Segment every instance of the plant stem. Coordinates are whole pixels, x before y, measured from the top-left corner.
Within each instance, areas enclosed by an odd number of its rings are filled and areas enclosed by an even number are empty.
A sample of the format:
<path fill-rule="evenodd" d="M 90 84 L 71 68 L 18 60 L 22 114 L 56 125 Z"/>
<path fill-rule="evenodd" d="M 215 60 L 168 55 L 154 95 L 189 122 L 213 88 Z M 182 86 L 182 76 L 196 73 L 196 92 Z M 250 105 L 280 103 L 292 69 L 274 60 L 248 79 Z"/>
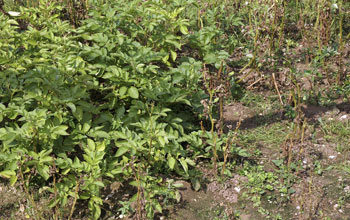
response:
<path fill-rule="evenodd" d="M 220 94 L 219 101 L 219 112 L 220 116 L 219 123 L 220 123 L 219 126 L 219 134 L 220 136 L 223 132 L 223 105 L 224 99 L 223 95 L 225 94 Z M 221 66 L 218 72 L 218 77 L 217 75 L 218 79 L 219 85 L 222 85 L 221 77 L 221 73 L 223 69 L 223 62 L 225 61 L 222 61 L 221 64 Z"/>
<path fill-rule="evenodd" d="M 73 204 L 71 208 L 69 218 L 67 219 L 71 220 L 73 214 L 75 209 L 76 203 L 78 198 L 78 194 L 81 180 L 81 176 L 79 180 L 79 182 L 78 180 L 75 188 L 75 192 Z"/>
<path fill-rule="evenodd" d="M 343 21 L 342 4 L 342 0 L 340 0 L 339 3 L 339 17 L 340 15 L 339 24 L 339 47 L 338 51 L 339 51 L 338 59 L 339 67 L 338 71 L 337 84 L 340 85 L 344 79 L 343 62 Z"/>
<path fill-rule="evenodd" d="M 243 71 L 255 62 L 256 58 L 258 43 L 257 44 L 258 40 L 259 34 L 260 33 L 257 27 L 256 32 L 256 34 L 254 40 L 254 50 L 252 59 L 250 60 L 248 64 L 247 64 L 240 70 L 238 75 L 242 73 L 243 73 Z M 248 74 L 247 74 L 238 80 L 236 83 L 239 83 L 240 82 L 250 75 L 251 71 L 249 71 Z"/>
<path fill-rule="evenodd" d="M 209 101 L 209 116 L 211 124 L 211 136 L 213 139 L 212 151 L 213 153 L 213 165 L 214 173 L 217 174 L 217 158 L 216 141 L 216 135 L 214 131 L 215 123 L 214 124 L 214 119 L 212 115 L 213 114 L 212 111 L 213 107 L 212 100 L 213 102 L 214 89 L 209 89 L 210 100 Z"/>
<path fill-rule="evenodd" d="M 19 173 L 23 183 L 25 192 L 26 195 L 28 200 L 29 200 L 33 207 L 33 211 L 35 216 L 35 219 L 41 220 L 42 218 L 42 217 L 37 207 L 36 202 L 35 202 L 32 194 L 30 193 L 29 192 L 29 184 L 31 176 L 31 174 L 28 176 L 26 181 L 25 181 L 23 173 L 21 167 L 19 170 Z"/>
<path fill-rule="evenodd" d="M 283 2 L 283 10 L 282 19 L 280 27 L 278 42 L 278 46 L 280 49 L 281 45 L 281 41 L 283 36 L 284 30 L 285 21 L 286 7 L 287 1 L 285 0 Z"/>

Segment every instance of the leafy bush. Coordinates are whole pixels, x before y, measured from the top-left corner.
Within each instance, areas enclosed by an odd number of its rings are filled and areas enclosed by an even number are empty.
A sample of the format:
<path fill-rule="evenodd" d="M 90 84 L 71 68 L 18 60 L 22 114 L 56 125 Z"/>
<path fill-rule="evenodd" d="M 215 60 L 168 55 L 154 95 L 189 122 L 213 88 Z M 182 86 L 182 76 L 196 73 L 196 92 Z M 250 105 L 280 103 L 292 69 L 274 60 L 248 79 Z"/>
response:
<path fill-rule="evenodd" d="M 25 190 L 38 219 L 46 217 L 37 207 L 31 190 L 39 188 L 51 194 L 49 208 L 55 208 L 55 217 L 72 218 L 76 202 L 86 200 L 93 219 L 101 217 L 101 207 L 103 203 L 102 189 L 108 184 L 116 180 L 122 183 L 129 183 L 137 188 L 137 192 L 128 204 L 136 203 L 135 211 L 139 218 L 146 214 L 148 218 L 153 218 L 155 212 L 162 212 L 162 205 L 157 198 L 163 195 L 173 200 L 178 198 L 171 183 L 160 177 L 160 173 L 168 174 L 172 172 L 188 178 L 190 166 L 195 166 L 194 158 L 201 150 L 195 153 L 186 149 L 192 131 L 198 130 L 198 118 L 202 110 L 200 100 L 207 97 L 201 85 L 203 58 L 208 63 L 219 63 L 228 57 L 227 52 L 214 53 L 218 44 L 214 44 L 221 31 L 212 25 L 199 30 L 190 20 L 191 12 L 197 7 L 195 1 L 143 1 L 139 0 L 94 2 L 89 5 L 88 18 L 79 22 L 80 26 L 75 29 L 63 15 L 68 9 L 54 2 L 41 0 L 36 7 L 19 7 L 21 15 L 17 18 L 0 14 L 0 66 L 0 142 L 0 176 L 8 178 L 13 186 L 19 179 Z M 198 51 L 199 56 L 190 57 L 185 51 L 185 46 Z M 23 30 L 18 23 L 23 21 L 28 25 Z M 70 203 L 69 212 L 56 211 L 68 209 Z"/>

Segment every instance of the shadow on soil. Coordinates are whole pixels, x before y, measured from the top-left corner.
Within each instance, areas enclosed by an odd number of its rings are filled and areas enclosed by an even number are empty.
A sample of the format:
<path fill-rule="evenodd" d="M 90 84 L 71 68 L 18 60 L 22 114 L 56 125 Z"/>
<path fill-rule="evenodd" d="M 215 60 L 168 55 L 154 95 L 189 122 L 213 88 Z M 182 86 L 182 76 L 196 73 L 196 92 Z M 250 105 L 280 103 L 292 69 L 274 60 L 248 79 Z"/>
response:
<path fill-rule="evenodd" d="M 241 105 L 241 104 L 235 105 L 229 105 L 224 108 L 224 115 L 225 133 L 234 128 L 241 119 L 242 121 L 239 129 L 253 129 L 258 127 L 272 124 L 283 121 L 288 119 L 285 115 L 287 111 L 283 110 L 276 111 L 267 113 L 263 115 L 255 115 L 250 112 L 249 108 Z M 334 114 L 331 116 L 336 116 L 342 113 L 350 113 L 350 105 L 349 101 L 344 103 L 336 104 L 327 106 L 307 105 L 302 105 L 301 108 L 306 118 L 312 122 L 316 122 L 316 119 L 327 112 L 331 112 Z M 238 117 L 234 115 L 238 115 L 237 112 L 241 113 Z"/>

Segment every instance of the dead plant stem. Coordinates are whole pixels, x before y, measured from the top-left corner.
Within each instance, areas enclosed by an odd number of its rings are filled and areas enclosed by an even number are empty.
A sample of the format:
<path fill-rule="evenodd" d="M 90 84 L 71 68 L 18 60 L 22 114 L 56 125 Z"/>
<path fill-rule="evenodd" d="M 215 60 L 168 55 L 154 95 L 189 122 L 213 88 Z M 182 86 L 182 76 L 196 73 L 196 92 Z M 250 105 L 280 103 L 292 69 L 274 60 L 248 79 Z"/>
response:
<path fill-rule="evenodd" d="M 280 92 L 278 87 L 275 75 L 275 73 L 272 73 L 272 76 L 275 88 L 278 94 L 280 102 L 282 106 L 284 105 Z"/>
<path fill-rule="evenodd" d="M 74 200 L 71 208 L 69 218 L 67 219 L 71 220 L 72 217 L 75 209 L 76 203 L 78 198 L 78 194 L 81 180 L 81 176 L 78 181 L 76 179 L 77 183 L 75 188 L 74 199 Z"/>

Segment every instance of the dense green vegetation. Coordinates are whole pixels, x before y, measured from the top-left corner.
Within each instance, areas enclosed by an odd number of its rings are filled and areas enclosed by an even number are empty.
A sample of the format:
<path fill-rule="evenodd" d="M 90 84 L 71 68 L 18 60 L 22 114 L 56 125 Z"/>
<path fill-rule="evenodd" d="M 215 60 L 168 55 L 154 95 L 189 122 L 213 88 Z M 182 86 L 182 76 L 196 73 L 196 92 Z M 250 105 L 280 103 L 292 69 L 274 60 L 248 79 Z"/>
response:
<path fill-rule="evenodd" d="M 240 100 L 248 105 L 252 99 L 247 98 L 246 88 L 254 85 L 274 92 L 287 118 L 293 119 L 285 142 L 303 141 L 306 123 L 300 106 L 305 102 L 328 104 L 337 98 L 348 98 L 350 85 L 347 76 L 346 47 L 349 36 L 349 3 L 338 0 L 331 1 L 319 0 L 270 1 L 259 0 L 245 1 L 144 0 L 30 1 L 8 1 L 1 5 L 0 27 L 0 176 L 6 183 L 21 188 L 25 194 L 26 214 L 32 219 L 63 219 L 82 218 L 75 209 L 88 209 L 89 213 L 84 213 L 92 219 L 106 218 L 115 213 L 140 219 L 151 219 L 181 199 L 176 188 L 180 186 L 173 180 L 178 178 L 190 181 L 194 189 L 200 190 L 201 175 L 197 167 L 199 161 L 209 164 L 214 176 L 225 179 L 235 173 L 235 165 L 246 159 L 253 160 L 260 152 L 250 152 L 236 143 L 236 138 L 249 146 L 249 134 L 239 134 L 238 129 L 224 127 L 223 106 L 228 102 Z M 275 189 L 289 196 L 294 178 L 289 173 L 296 170 L 291 148 L 286 147 L 284 159 L 273 160 L 286 180 L 282 187 L 275 176 L 250 163 L 245 163 L 240 173 L 249 178 L 248 189 L 255 205 L 260 206 L 260 195 Z M 119 196 L 111 209 L 105 207 L 106 189 L 115 181 L 128 192 L 129 196 Z M 300 86 L 306 76 L 311 86 L 305 92 Z M 45 197 L 50 210 L 43 209 L 38 197 Z M 298 63 L 308 64 L 304 71 L 296 68 Z M 259 76 L 251 83 L 245 81 L 255 73 Z M 282 76 L 290 83 L 285 86 Z M 251 102 L 266 104 L 264 100 Z M 10 11 L 20 12 L 14 16 Z M 282 86 L 286 93 L 280 92 Z"/>

